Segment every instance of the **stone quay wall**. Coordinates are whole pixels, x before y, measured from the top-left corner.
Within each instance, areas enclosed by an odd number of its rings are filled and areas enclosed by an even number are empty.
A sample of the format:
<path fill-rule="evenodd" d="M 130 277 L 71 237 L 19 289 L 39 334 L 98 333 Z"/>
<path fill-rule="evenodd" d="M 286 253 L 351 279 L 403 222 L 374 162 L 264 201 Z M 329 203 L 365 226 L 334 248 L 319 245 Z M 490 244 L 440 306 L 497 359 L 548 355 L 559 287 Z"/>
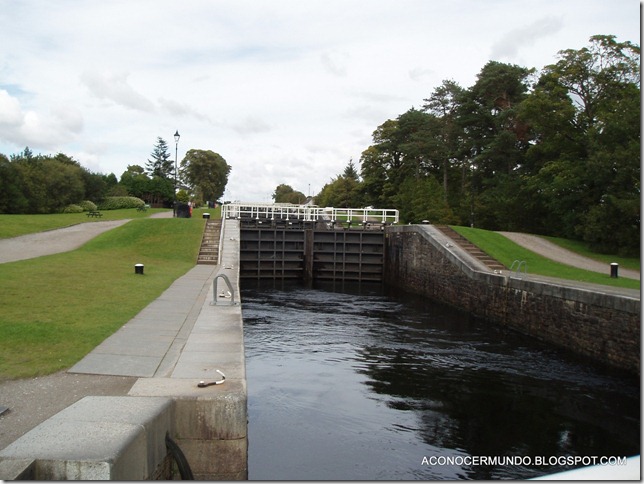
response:
<path fill-rule="evenodd" d="M 639 291 L 615 290 L 607 286 L 585 284 L 506 271 L 494 273 L 456 246 L 452 240 L 430 225 L 390 226 L 386 230 L 386 258 L 385 281 L 397 287 L 465 310 L 477 317 L 512 328 L 520 332 L 611 366 L 640 374 L 640 302 Z"/>

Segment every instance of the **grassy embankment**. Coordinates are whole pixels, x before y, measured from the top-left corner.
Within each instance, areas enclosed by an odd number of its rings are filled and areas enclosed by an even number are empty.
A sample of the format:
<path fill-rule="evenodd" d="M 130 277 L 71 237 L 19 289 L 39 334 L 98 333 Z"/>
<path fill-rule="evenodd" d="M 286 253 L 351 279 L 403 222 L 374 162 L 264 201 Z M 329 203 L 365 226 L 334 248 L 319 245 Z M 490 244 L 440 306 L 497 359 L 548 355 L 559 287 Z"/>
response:
<path fill-rule="evenodd" d="M 143 213 L 132 210 L 105 211 L 103 219 L 120 218 L 134 218 L 131 222 L 100 235 L 80 248 L 70 252 L 10 263 L 0 264 L 0 279 L 2 286 L 0 299 L 0 379 L 22 378 L 48 374 L 70 367 L 162 293 L 175 280 L 195 265 L 205 221 L 201 217 L 201 211 L 195 211 L 192 219 L 149 219 L 150 211 Z M 76 215 L 88 218 L 82 214 L 61 214 L 49 216 L 6 216 L 23 218 L 27 226 L 50 227 L 72 225 Z M 145 276 L 134 274 L 134 263 L 145 263 Z M 0 226 L 6 221 L 2 215 Z M 40 220 L 30 221 L 30 217 Z"/>
<path fill-rule="evenodd" d="M 583 255 L 606 263 L 606 273 L 599 273 L 575 268 L 543 257 L 515 243 L 498 233 L 491 231 L 458 226 L 452 226 L 453 229 L 509 268 L 515 260 L 526 261 L 528 274 L 534 274 L 571 280 L 634 289 L 640 289 L 640 281 L 621 277 L 616 279 L 610 277 L 609 262 L 617 262 L 623 268 L 640 269 L 640 258 L 627 258 L 597 254 L 589 250 L 583 243 L 550 237 L 549 240 L 563 247 Z"/>

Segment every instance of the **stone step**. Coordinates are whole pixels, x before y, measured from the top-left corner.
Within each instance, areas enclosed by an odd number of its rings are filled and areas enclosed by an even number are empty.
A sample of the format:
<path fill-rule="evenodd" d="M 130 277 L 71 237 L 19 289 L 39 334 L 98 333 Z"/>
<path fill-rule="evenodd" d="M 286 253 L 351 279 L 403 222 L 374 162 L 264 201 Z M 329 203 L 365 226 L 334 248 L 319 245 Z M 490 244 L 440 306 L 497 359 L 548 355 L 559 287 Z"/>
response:
<path fill-rule="evenodd" d="M 205 225 L 199 254 L 197 260 L 197 264 L 211 264 L 209 265 L 217 264 L 219 251 L 219 243 L 222 221 L 220 220 L 208 220 Z"/>
<path fill-rule="evenodd" d="M 449 237 L 469 254 L 484 264 L 489 268 L 493 270 L 507 270 L 505 266 L 465 238 L 446 225 L 436 225 L 435 227 Z"/>

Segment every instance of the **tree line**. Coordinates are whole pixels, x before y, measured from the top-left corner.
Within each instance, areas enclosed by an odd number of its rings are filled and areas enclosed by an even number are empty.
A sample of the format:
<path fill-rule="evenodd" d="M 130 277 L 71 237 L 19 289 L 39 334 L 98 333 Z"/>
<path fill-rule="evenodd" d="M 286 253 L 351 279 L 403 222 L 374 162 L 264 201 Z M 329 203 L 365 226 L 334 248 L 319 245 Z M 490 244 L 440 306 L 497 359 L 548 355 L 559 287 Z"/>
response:
<path fill-rule="evenodd" d="M 27 147 L 23 152 L 7 157 L 0 153 L 0 213 L 14 214 L 25 213 L 55 213 L 64 211 L 66 207 L 86 201 L 98 203 L 110 196 L 134 196 L 156 207 L 173 207 L 176 186 L 176 200 L 186 202 L 190 200 L 200 204 L 206 201 L 217 201 L 223 195 L 231 168 L 220 155 L 209 150 L 190 149 L 181 161 L 175 176 L 175 164 L 170 158 L 167 143 L 159 136 L 150 157 L 144 165 L 129 165 L 119 180 L 113 173 L 106 175 L 92 172 L 71 157 L 61 153 L 54 155 L 36 155 Z"/>
<path fill-rule="evenodd" d="M 343 173 L 331 180 L 315 198 L 320 206 L 368 206 L 399 209 L 402 221 L 414 223 L 424 221 L 472 226 L 493 230 L 519 231 L 583 240 L 599 251 L 626 254 L 639 254 L 640 225 L 640 47 L 628 42 L 618 42 L 611 34 L 590 37 L 589 45 L 581 49 L 559 51 L 556 63 L 547 66 L 540 72 L 520 66 L 491 61 L 482 68 L 472 86 L 466 89 L 447 79 L 431 93 L 420 108 L 412 108 L 395 119 L 386 121 L 374 131 L 371 145 L 361 154 L 359 174 L 351 160 Z"/>

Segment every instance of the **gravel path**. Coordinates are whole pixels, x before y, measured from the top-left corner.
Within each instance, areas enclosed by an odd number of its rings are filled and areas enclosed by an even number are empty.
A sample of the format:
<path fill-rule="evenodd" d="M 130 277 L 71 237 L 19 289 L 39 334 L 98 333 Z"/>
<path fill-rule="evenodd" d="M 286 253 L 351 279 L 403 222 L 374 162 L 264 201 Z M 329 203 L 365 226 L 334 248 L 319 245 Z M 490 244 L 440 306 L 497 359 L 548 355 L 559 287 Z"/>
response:
<path fill-rule="evenodd" d="M 555 261 L 579 268 L 595 272 L 610 274 L 610 265 L 577 254 L 561 247 L 541 237 L 527 234 L 511 232 L 498 232 L 518 244 L 538 254 Z M 618 276 L 633 279 L 640 279 L 640 272 L 623 268 L 619 268 Z"/>

